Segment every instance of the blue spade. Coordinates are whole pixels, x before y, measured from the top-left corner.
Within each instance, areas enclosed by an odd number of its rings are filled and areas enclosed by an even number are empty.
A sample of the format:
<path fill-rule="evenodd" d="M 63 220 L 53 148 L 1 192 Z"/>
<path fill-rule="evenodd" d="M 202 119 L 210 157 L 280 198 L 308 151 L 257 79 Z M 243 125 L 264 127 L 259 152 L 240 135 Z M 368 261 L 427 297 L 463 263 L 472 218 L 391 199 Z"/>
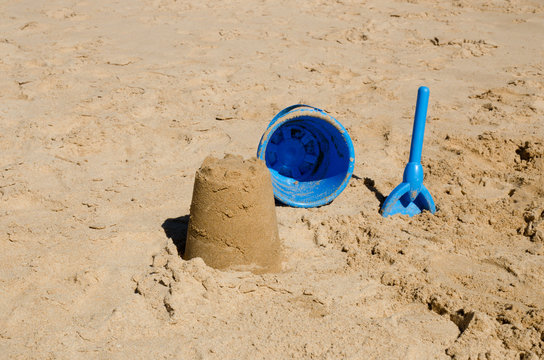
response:
<path fill-rule="evenodd" d="M 396 187 L 386 199 L 382 206 L 381 210 L 382 216 L 386 217 L 390 215 L 399 214 L 409 215 L 410 217 L 420 213 L 424 210 L 427 210 L 434 214 L 436 210 L 434 202 L 431 195 L 423 183 L 424 176 L 421 161 L 422 148 L 429 95 L 429 89 L 424 86 L 419 88 L 418 92 L 414 123 L 411 144 L 409 161 L 405 168 L 403 176 L 403 182 Z"/>

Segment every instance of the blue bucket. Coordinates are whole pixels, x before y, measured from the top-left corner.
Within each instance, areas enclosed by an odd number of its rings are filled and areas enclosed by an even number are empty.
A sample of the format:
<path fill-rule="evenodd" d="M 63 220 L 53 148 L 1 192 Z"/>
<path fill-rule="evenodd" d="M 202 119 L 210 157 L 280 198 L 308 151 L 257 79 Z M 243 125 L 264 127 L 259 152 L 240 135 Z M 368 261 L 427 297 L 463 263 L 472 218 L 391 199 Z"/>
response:
<path fill-rule="evenodd" d="M 298 104 L 285 108 L 276 115 L 269 124 L 260 141 L 257 154 L 258 158 L 264 160 L 271 173 L 273 189 L 275 198 L 283 203 L 291 206 L 308 208 L 328 204 L 338 196 L 348 184 L 353 172 L 355 159 L 353 144 L 349 135 L 344 127 L 334 118 L 320 109 L 311 106 Z"/>

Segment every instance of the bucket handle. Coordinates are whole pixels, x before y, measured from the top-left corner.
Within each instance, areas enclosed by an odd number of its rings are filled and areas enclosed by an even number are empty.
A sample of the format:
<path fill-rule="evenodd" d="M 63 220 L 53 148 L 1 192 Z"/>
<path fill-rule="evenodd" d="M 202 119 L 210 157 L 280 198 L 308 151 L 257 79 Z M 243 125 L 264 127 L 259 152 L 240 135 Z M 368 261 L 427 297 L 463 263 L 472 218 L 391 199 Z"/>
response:
<path fill-rule="evenodd" d="M 302 104 L 297 104 L 285 108 L 275 115 L 274 117 L 269 124 L 269 128 L 278 119 L 287 113 L 297 108 L 301 107 L 305 107 L 313 109 L 325 114 L 323 110 L 313 106 Z"/>

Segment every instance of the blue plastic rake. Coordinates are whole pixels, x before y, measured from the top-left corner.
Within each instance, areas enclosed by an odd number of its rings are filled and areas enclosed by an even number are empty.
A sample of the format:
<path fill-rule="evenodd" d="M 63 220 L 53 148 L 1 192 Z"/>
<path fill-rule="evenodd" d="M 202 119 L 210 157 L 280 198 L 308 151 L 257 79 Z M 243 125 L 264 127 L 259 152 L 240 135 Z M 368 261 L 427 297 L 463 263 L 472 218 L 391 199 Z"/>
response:
<path fill-rule="evenodd" d="M 424 176 L 421 161 L 422 148 L 429 96 L 429 89 L 423 85 L 418 91 L 411 145 L 410 152 L 409 161 L 405 168 L 403 176 L 403 182 L 396 187 L 386 199 L 382 206 L 381 210 L 382 216 L 386 217 L 390 215 L 399 214 L 409 215 L 411 217 L 426 210 L 434 214 L 436 210 L 434 202 L 431 195 L 423 183 Z"/>

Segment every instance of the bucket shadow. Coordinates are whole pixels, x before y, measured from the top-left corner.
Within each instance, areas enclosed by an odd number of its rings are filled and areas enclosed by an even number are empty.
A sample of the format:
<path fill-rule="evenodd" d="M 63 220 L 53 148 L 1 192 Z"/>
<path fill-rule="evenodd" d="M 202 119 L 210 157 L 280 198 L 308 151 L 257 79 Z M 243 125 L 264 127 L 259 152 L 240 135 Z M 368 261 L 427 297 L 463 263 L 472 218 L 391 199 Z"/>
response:
<path fill-rule="evenodd" d="M 290 207 L 290 206 L 285 204 L 278 200 L 279 199 L 274 198 L 275 204 L 275 206 L 280 207 Z"/>
<path fill-rule="evenodd" d="M 190 215 L 185 215 L 180 217 L 174 218 L 168 218 L 163 222 L 162 227 L 164 231 L 166 236 L 172 240 L 177 249 L 179 256 L 183 257 L 185 251 L 187 236 L 188 226 Z"/>

